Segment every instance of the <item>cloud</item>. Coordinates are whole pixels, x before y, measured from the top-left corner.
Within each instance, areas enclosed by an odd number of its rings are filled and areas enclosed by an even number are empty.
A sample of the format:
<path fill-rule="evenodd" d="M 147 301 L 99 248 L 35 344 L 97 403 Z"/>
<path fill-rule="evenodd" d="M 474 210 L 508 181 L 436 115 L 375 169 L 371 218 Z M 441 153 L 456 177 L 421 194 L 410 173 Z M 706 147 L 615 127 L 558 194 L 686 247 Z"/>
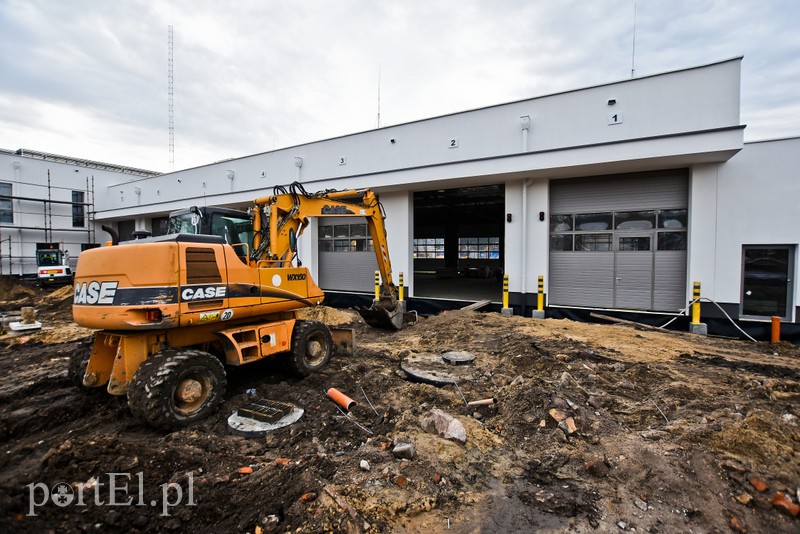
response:
<path fill-rule="evenodd" d="M 122 2 L 63 0 L 7 0 L 0 5 L 0 147 L 23 147 L 159 170 L 169 170 L 167 96 L 167 25 L 174 25 L 175 155 L 177 169 L 370 129 L 377 125 L 379 69 L 382 126 L 623 79 L 630 77 L 633 33 L 633 1 L 625 0 L 538 2 L 507 0 L 490 3 L 474 0 L 403 3 L 310 0 L 221 2 L 216 0 L 141 0 Z M 800 5 L 790 0 L 756 3 L 720 0 L 660 2 L 636 1 L 636 75 L 647 75 L 744 55 L 742 89 L 742 121 L 748 123 L 747 138 L 765 138 L 772 132 L 800 132 L 800 120 L 795 113 L 800 75 Z"/>

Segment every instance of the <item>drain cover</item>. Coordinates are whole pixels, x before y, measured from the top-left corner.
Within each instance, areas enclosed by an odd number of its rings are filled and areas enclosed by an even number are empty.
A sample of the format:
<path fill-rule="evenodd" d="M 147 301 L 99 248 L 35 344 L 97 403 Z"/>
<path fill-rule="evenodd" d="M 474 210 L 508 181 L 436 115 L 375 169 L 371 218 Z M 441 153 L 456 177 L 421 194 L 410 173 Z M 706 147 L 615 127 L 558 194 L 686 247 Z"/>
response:
<path fill-rule="evenodd" d="M 442 359 L 447 363 L 453 365 L 467 365 L 471 363 L 476 359 L 475 355 L 469 352 L 465 351 L 450 351 L 452 352 L 447 352 L 442 355 Z"/>
<path fill-rule="evenodd" d="M 262 436 L 269 432 L 296 422 L 303 415 L 304 410 L 290 403 L 266 399 L 261 399 L 240 408 L 228 418 L 228 424 L 232 432 L 249 437 L 257 437 Z"/>

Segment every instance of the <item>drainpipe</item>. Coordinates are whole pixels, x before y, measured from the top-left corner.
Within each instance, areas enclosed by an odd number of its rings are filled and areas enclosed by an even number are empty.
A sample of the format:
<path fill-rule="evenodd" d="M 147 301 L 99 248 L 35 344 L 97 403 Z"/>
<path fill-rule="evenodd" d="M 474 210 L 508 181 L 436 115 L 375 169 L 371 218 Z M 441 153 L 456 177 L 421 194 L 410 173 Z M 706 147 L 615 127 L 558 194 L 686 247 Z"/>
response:
<path fill-rule="evenodd" d="M 531 183 L 530 177 L 523 182 L 522 199 L 522 241 L 521 252 L 522 256 L 521 261 L 521 294 L 522 298 L 521 307 L 521 314 L 524 318 L 526 314 L 526 300 L 527 272 L 527 223 L 528 219 L 527 212 L 527 192 L 528 188 Z"/>
<path fill-rule="evenodd" d="M 530 125 L 530 115 L 524 115 L 520 117 L 520 124 L 522 131 L 522 152 L 528 152 L 528 137 Z"/>

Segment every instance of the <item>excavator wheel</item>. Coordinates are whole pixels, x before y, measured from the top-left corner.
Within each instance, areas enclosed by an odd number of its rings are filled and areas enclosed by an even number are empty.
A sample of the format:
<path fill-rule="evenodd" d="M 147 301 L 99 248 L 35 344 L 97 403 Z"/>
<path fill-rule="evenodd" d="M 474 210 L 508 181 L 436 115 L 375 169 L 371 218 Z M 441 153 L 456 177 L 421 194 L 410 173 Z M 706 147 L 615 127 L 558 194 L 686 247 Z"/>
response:
<path fill-rule="evenodd" d="M 307 376 L 323 368 L 329 362 L 333 348 L 333 341 L 330 331 L 326 325 L 317 321 L 297 320 L 292 335 L 292 348 L 288 358 L 289 364 L 293 371 L 301 376 Z"/>
<path fill-rule="evenodd" d="M 84 389 L 83 379 L 88 365 L 95 339 L 93 335 L 89 338 L 81 342 L 77 350 L 71 354 L 69 358 L 68 377 L 71 383 L 80 389 Z"/>
<path fill-rule="evenodd" d="M 139 420 L 158 429 L 170 429 L 180 427 L 204 418 L 211 414 L 222 401 L 226 386 L 226 379 L 224 367 L 216 357 L 206 352 L 186 349 L 179 350 L 166 349 L 150 357 L 142 363 L 129 384 L 127 395 L 129 408 L 134 416 Z"/>

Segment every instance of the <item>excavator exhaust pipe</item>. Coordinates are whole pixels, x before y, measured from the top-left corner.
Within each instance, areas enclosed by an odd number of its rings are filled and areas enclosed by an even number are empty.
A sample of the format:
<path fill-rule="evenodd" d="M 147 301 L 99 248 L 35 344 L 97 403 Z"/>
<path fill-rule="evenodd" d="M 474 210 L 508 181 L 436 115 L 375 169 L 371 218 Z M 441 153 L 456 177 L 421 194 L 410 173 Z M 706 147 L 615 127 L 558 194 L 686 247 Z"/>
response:
<path fill-rule="evenodd" d="M 389 330 L 400 330 L 417 322 L 417 314 L 413 311 L 408 313 L 405 301 L 396 302 L 394 309 L 389 309 L 379 300 L 373 300 L 373 305 L 369 308 L 358 308 L 357 311 L 368 325 L 377 328 Z"/>

